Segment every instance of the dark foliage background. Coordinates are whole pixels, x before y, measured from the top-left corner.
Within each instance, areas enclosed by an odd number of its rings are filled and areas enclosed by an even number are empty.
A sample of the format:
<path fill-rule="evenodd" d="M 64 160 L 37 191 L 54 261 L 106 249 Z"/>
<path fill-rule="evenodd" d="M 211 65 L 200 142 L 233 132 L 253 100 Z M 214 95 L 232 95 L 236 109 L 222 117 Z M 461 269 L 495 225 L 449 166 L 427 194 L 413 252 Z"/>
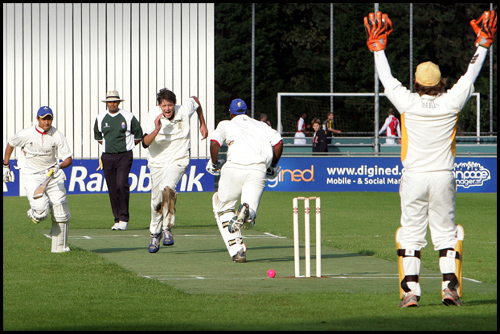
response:
<path fill-rule="evenodd" d="M 330 3 L 255 3 L 255 119 L 261 113 L 268 113 L 272 126 L 276 128 L 276 98 L 278 92 L 330 92 Z M 414 3 L 413 8 L 413 70 L 421 62 L 430 60 L 438 64 L 450 88 L 466 70 L 475 50 L 475 36 L 469 22 L 490 8 L 490 3 Z M 228 118 L 228 107 L 231 100 L 237 97 L 244 99 L 251 109 L 252 3 L 218 3 L 215 7 L 215 48 L 216 122 Z M 374 9 L 373 4 L 345 3 L 334 3 L 334 92 L 374 92 L 373 56 L 366 46 L 366 36 L 362 18 Z M 406 86 L 410 88 L 410 38 L 410 5 L 399 3 L 380 3 L 380 10 L 388 14 L 393 23 L 394 31 L 389 37 L 386 51 L 393 75 Z M 367 112 L 367 108 L 373 109 L 373 101 L 365 100 L 335 99 L 334 111 L 337 119 L 341 118 L 348 128 L 373 133 L 373 113 Z M 475 84 L 476 92 L 481 92 L 481 132 L 489 133 L 489 66 L 489 55 Z M 475 108 L 461 112 L 458 133 L 475 133 Z M 493 133 L 497 132 L 497 40 L 492 46 L 494 57 Z M 307 104 L 297 103 L 284 107 L 291 117 L 297 120 Z M 391 106 L 385 98 L 380 98 L 380 125 L 386 117 L 385 109 Z"/>

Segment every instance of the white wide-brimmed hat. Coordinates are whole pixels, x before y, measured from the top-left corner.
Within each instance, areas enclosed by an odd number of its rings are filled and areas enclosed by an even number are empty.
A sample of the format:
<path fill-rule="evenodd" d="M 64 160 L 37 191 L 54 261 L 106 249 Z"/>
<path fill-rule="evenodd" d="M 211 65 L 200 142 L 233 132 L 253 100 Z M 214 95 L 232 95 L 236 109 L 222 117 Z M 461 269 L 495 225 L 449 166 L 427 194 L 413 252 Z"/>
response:
<path fill-rule="evenodd" d="M 105 100 L 102 100 L 102 102 L 121 102 L 125 100 L 121 99 L 120 99 L 118 91 L 107 91 L 106 98 Z"/>

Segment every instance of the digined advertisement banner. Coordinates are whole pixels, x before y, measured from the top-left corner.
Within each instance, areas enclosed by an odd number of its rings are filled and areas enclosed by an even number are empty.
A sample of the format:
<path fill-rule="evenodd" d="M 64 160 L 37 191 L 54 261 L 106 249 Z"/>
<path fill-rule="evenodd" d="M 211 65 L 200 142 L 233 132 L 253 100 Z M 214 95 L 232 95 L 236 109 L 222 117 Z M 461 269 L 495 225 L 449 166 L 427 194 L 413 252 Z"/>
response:
<path fill-rule="evenodd" d="M 284 158 L 279 161 L 282 169 L 278 178 L 268 181 L 266 190 L 285 191 L 358 191 L 387 192 L 398 192 L 403 168 L 399 157 L 384 158 L 386 157 L 369 158 L 363 157 L 305 158 Z M 474 158 L 456 158 L 454 172 L 457 183 L 457 192 L 497 193 L 497 158 Z"/>
<path fill-rule="evenodd" d="M 295 191 L 314 192 L 332 191 L 339 192 L 346 191 L 399 192 L 400 177 L 403 169 L 399 157 L 384 158 L 356 157 L 285 157 L 280 160 L 281 171 L 278 177 L 267 182 L 266 191 Z M 497 193 L 497 158 L 456 158 L 454 172 L 457 182 L 457 192 Z M 98 159 L 75 159 L 72 166 L 64 170 L 67 178 L 65 183 L 68 195 L 77 194 L 91 194 L 107 192 L 107 187 L 102 170 L 96 171 L 98 164 Z M 214 192 L 216 179 L 204 169 L 208 159 L 191 159 L 191 163 L 178 185 L 177 192 Z M 129 177 L 131 193 L 147 193 L 151 191 L 151 181 L 146 159 L 135 159 Z M 15 176 L 15 182 L 3 183 L 3 196 L 25 196 L 24 189 L 21 185 L 18 169 L 12 168 L 17 165 L 17 160 L 11 160 L 11 167 Z"/>

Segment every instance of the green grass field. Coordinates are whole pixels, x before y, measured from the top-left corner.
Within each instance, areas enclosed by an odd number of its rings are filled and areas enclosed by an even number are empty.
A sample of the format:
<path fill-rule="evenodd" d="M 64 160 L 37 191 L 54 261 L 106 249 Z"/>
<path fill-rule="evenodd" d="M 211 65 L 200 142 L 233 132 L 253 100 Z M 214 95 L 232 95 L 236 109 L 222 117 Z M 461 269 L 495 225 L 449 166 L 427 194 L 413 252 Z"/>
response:
<path fill-rule="evenodd" d="M 176 226 L 173 230 L 176 243 L 171 248 L 162 247 L 157 254 L 148 254 L 149 234 L 149 194 L 131 194 L 131 219 L 128 231 L 110 231 L 113 222 L 108 195 L 73 195 L 68 197 L 72 214 L 69 242 L 73 251 L 63 254 L 50 254 L 50 240 L 44 235 L 50 228 L 50 219 L 36 225 L 27 218 L 28 201 L 23 197 L 3 197 L 3 330 L 142 330 L 163 331 L 186 330 L 354 330 L 358 331 L 427 330 L 460 330 L 497 331 L 497 194 L 458 194 L 456 218 L 465 229 L 464 252 L 464 307 L 446 307 L 440 303 L 438 256 L 430 242 L 422 254 L 422 297 L 419 308 L 400 309 L 394 239 L 394 234 L 399 224 L 399 195 L 395 193 L 317 193 L 322 199 L 322 226 L 323 278 L 293 278 L 292 197 L 305 194 L 268 192 L 263 195 L 256 228 L 243 233 L 248 246 L 247 263 L 231 263 L 213 218 L 210 193 L 182 193 L 178 194 Z M 275 269 L 278 274 L 274 280 L 266 277 L 267 269 Z"/>

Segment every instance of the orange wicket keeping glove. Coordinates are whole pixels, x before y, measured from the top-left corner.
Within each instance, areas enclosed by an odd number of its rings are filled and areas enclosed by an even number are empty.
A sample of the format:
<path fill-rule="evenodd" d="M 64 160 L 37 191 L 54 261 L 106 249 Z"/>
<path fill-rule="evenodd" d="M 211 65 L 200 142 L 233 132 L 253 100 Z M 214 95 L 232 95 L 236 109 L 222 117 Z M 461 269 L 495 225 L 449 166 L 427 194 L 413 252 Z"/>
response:
<path fill-rule="evenodd" d="M 387 44 L 387 38 L 392 31 L 392 22 L 389 18 L 387 14 L 382 14 L 380 11 L 375 13 L 369 13 L 368 17 L 364 17 L 364 25 L 367 35 L 367 44 L 371 52 L 384 50 Z"/>
<path fill-rule="evenodd" d="M 477 37 L 475 44 L 476 47 L 481 46 L 487 48 L 493 43 L 495 36 L 497 28 L 497 15 L 495 11 L 491 10 L 492 11 L 486 11 L 482 14 L 480 18 L 476 20 L 471 20 L 470 23 Z"/>

